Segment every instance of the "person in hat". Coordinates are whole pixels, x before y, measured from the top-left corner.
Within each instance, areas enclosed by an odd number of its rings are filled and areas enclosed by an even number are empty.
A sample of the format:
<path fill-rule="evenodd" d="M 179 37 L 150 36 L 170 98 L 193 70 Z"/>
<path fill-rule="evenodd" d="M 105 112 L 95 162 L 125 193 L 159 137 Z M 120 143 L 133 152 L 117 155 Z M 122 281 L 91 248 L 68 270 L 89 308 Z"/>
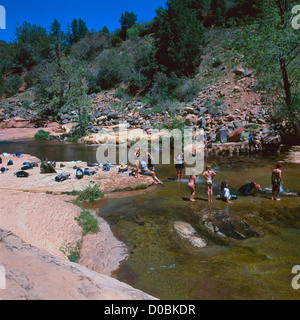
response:
<path fill-rule="evenodd" d="M 276 166 L 276 168 L 272 170 L 271 180 L 272 186 L 272 200 L 280 201 L 281 200 L 279 197 L 280 188 L 283 184 L 282 177 L 282 170 L 281 172 L 282 165 L 281 163 L 277 163 Z M 275 196 L 276 193 L 276 198 Z"/>
<path fill-rule="evenodd" d="M 123 163 L 122 162 L 121 166 L 120 166 L 118 171 L 122 173 L 128 171 L 128 166 Z"/>

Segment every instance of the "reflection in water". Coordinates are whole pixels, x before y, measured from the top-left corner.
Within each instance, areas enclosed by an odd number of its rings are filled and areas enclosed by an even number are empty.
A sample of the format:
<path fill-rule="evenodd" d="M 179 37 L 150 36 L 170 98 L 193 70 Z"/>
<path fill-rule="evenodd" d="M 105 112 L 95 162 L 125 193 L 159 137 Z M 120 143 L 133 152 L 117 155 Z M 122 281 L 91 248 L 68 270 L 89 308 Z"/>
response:
<path fill-rule="evenodd" d="M 164 186 L 158 186 L 154 192 L 124 199 L 106 199 L 98 204 L 99 214 L 109 222 L 113 231 L 129 248 L 130 256 L 115 273 L 118 279 L 161 299 L 299 299 L 299 292 L 291 287 L 292 276 L 291 270 L 294 265 L 300 264 L 300 198 L 283 196 L 280 202 L 270 200 L 270 193 L 247 197 L 240 196 L 233 204 L 227 204 L 221 201 L 215 200 L 221 181 L 228 180 L 231 192 L 235 193 L 245 183 L 255 180 L 264 188 L 271 187 L 271 171 L 277 161 L 285 157 L 253 158 L 245 157 L 233 158 L 216 158 L 208 160 L 217 174 L 215 181 L 213 204 L 208 204 L 204 179 L 199 176 L 195 204 L 184 200 L 188 199 L 187 179 L 182 182 L 175 181 L 176 171 L 173 165 L 157 166 L 157 176 L 164 180 Z M 41 158 L 45 156 L 54 161 L 70 161 L 74 160 L 95 161 L 96 148 L 78 144 L 27 140 L 19 142 L 0 144 L 0 153 L 5 152 L 13 153 L 20 152 L 29 153 Z M 233 216 L 240 217 L 263 233 L 263 237 L 238 240 L 212 235 L 202 222 L 203 209 L 223 210 Z M 211 245 L 207 248 L 198 250 L 192 249 L 177 239 L 173 231 L 173 225 L 176 220 L 190 223 L 200 236 Z M 300 176 L 299 165 L 285 163 L 283 170 L 284 190 L 299 192 L 300 187 L 299 180 Z"/>

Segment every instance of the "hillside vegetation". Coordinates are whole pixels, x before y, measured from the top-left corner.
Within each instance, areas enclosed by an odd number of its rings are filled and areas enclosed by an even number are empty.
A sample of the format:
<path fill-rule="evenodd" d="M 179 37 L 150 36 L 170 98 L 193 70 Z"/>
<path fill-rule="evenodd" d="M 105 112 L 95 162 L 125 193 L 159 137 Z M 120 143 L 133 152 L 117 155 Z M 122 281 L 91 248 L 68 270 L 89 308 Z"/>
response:
<path fill-rule="evenodd" d="M 144 116 L 144 127 L 151 125 L 151 119 L 167 127 L 180 127 L 186 125 L 201 126 L 209 132 L 217 133 L 218 129 L 210 126 L 211 118 L 198 119 L 186 118 L 190 113 L 197 116 L 209 113 L 217 125 L 222 114 L 228 122 L 232 113 L 240 114 L 246 108 L 259 107 L 253 114 L 258 112 L 263 118 L 247 119 L 249 123 L 265 124 L 264 114 L 268 114 L 270 122 L 277 124 L 276 128 L 296 138 L 300 138 L 299 101 L 300 96 L 299 85 L 299 42 L 300 32 L 292 27 L 291 19 L 296 15 L 291 12 L 297 1 L 269 0 L 241 0 L 169 0 L 164 7 L 157 8 L 154 20 L 144 23 L 138 21 L 138 17 L 132 12 L 125 11 L 120 18 L 120 28 L 111 32 L 105 26 L 99 31 L 89 29 L 83 19 L 74 19 L 67 30 L 63 31 L 59 22 L 54 20 L 49 31 L 42 26 L 25 22 L 16 28 L 16 40 L 11 43 L 0 42 L 0 88 L 2 120 L 14 115 L 10 104 L 18 99 L 19 116 L 26 118 L 36 118 L 64 123 L 71 122 L 78 123 L 72 132 L 75 139 L 96 131 L 103 125 L 111 125 L 121 118 L 117 115 L 133 113 L 133 124 L 137 124 L 140 115 Z M 188 109 L 194 106 L 195 113 Z"/>

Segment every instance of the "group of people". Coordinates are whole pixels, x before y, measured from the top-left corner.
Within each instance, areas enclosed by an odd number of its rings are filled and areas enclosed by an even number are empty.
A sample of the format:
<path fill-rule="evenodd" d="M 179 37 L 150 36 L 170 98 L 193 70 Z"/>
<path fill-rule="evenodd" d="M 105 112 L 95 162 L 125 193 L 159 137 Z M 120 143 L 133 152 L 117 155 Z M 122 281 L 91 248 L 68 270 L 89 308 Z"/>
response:
<path fill-rule="evenodd" d="M 272 200 L 280 201 L 279 194 L 283 184 L 282 175 L 282 170 L 281 172 L 282 165 L 281 163 L 277 163 L 275 168 L 272 171 L 271 179 L 272 189 Z M 211 168 L 208 164 L 203 174 L 205 180 L 207 191 L 208 202 L 212 202 L 213 194 L 214 179 L 216 174 Z M 237 196 L 230 193 L 230 190 L 228 185 L 228 181 L 222 181 L 219 191 L 219 194 L 217 198 L 229 203 L 233 200 L 237 199 Z M 252 191 L 258 192 L 262 191 L 261 186 L 254 181 L 252 181 L 239 188 L 239 193 L 246 196 L 250 195 Z M 191 192 L 190 197 L 190 201 L 193 202 L 195 201 L 194 197 L 195 197 L 197 181 L 197 177 L 195 174 L 191 174 L 189 179 L 188 186 Z"/>
<path fill-rule="evenodd" d="M 134 177 L 138 179 L 140 174 L 144 175 L 148 175 L 152 177 L 155 184 L 163 184 L 157 177 L 155 173 L 154 160 L 151 154 L 148 152 L 141 156 L 141 151 L 139 147 L 134 153 L 135 163 Z M 271 181 L 272 187 L 272 200 L 281 200 L 279 197 L 279 192 L 283 185 L 281 168 L 283 164 L 277 163 L 275 168 L 272 171 Z M 214 179 L 216 176 L 216 172 L 212 170 L 211 166 L 209 164 L 203 173 L 207 190 L 207 194 L 208 202 L 212 202 L 213 198 Z M 229 184 L 227 180 L 221 182 L 217 198 L 229 203 L 233 200 L 237 199 L 236 195 L 230 193 Z M 184 172 L 186 160 L 183 152 L 174 157 L 175 167 L 177 171 L 177 181 L 183 181 Z M 246 196 L 250 195 L 253 191 L 258 192 L 263 191 L 259 184 L 254 181 L 252 181 L 239 188 L 239 193 Z M 189 178 L 188 185 L 187 185 L 190 191 L 190 201 L 195 202 L 195 197 L 197 182 L 197 176 L 193 173 Z"/>

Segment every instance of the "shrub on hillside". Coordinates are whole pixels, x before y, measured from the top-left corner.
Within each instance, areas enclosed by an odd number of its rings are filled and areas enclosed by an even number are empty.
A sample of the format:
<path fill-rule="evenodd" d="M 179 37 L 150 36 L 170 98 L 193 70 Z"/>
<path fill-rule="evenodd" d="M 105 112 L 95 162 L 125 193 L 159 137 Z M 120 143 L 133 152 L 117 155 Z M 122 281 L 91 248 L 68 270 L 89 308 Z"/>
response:
<path fill-rule="evenodd" d="M 6 80 L 4 84 L 4 91 L 7 95 L 11 96 L 17 93 L 20 88 L 22 84 L 22 79 L 19 75 L 15 74 L 16 75 L 9 76 Z"/>

